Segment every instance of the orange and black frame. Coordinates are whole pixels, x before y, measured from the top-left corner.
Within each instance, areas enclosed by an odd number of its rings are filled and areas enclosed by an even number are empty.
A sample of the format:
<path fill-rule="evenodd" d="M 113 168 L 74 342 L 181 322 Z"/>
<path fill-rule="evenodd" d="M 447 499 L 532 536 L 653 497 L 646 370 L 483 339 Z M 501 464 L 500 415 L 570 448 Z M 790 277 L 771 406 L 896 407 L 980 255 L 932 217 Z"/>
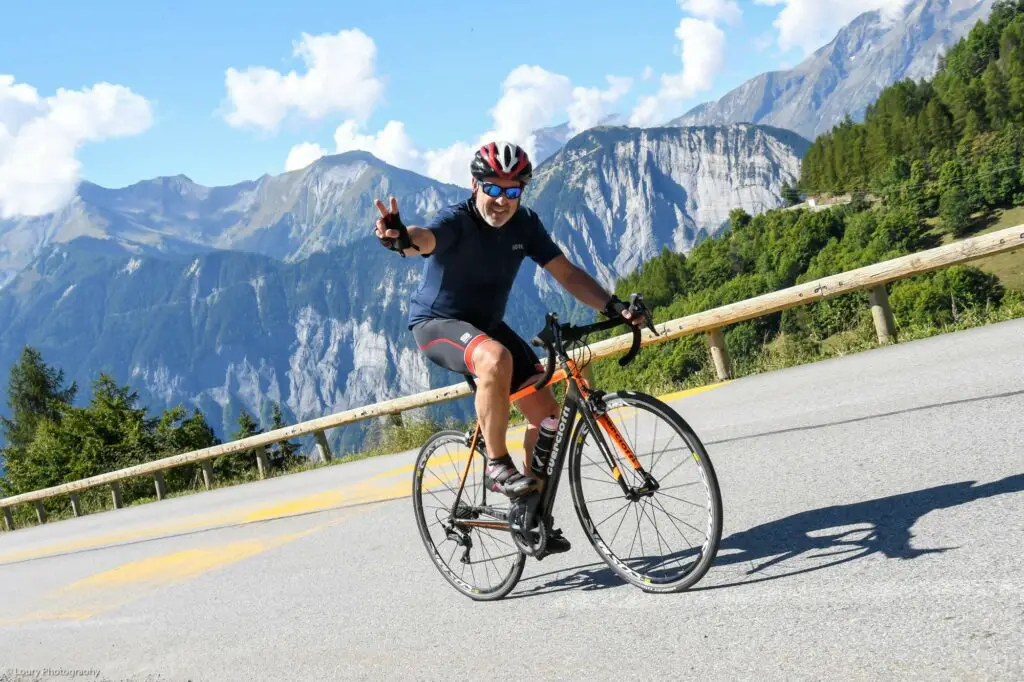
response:
<path fill-rule="evenodd" d="M 481 440 L 481 429 L 478 421 L 470 439 L 470 454 L 462 474 L 458 492 L 450 513 L 449 524 L 464 531 L 474 527 L 503 530 L 523 535 L 542 535 L 553 527 L 552 511 L 561 475 L 578 414 L 587 422 L 612 475 L 622 489 L 624 497 L 633 501 L 658 490 L 658 482 L 647 472 L 605 411 L 601 391 L 593 388 L 576 362 L 568 356 L 565 345 L 592 333 L 622 325 L 624 320 L 615 318 L 583 326 L 559 325 L 555 315 L 548 314 L 544 330 L 532 340 L 533 346 L 543 346 L 548 354 L 545 374 L 532 385 L 512 394 L 510 400 L 515 401 L 555 383 L 566 380 L 567 384 L 550 456 L 546 465 L 543 487 L 539 495 L 532 493 L 526 520 L 521 529 L 504 513 L 487 505 L 485 487 L 480 505 L 474 509 L 496 519 L 465 518 L 460 512 L 460 503 L 475 453 L 484 454 L 478 446 Z M 627 486 L 617 463 L 622 460 L 628 461 L 644 483 L 639 487 Z M 619 362 L 623 366 L 629 363 L 639 350 L 641 337 L 640 329 L 634 325 L 632 345 L 629 351 Z M 543 558 L 544 538 L 540 536 L 526 552 L 538 558 Z M 514 500 L 512 509 L 527 500 Z M 621 455 L 621 460 L 614 455 L 613 445 Z M 648 317 L 648 327 L 657 335 Z M 563 366 L 555 371 L 556 361 Z M 525 549 L 521 541 L 516 541 L 521 549 Z M 639 307 L 638 312 L 650 313 Z"/>

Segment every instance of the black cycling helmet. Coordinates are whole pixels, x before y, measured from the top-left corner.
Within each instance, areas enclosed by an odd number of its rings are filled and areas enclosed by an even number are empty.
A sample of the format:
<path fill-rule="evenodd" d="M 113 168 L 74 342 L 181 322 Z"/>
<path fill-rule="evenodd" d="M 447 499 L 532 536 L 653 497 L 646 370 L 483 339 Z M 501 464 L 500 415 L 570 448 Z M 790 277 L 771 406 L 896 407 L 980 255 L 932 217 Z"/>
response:
<path fill-rule="evenodd" d="M 532 165 L 525 150 L 517 145 L 509 142 L 499 141 L 485 144 L 477 150 L 471 163 L 471 175 L 479 181 L 489 178 L 498 178 L 504 180 L 515 180 L 521 182 L 525 186 L 530 180 L 532 176 Z"/>

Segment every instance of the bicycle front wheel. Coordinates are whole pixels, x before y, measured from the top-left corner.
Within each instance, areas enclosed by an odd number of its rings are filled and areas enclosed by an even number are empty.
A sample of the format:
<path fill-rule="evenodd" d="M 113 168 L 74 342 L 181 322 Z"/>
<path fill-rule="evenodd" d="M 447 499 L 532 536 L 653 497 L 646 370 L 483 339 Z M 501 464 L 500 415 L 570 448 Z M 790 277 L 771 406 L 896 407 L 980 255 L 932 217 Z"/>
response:
<path fill-rule="evenodd" d="M 447 429 L 431 436 L 421 449 L 414 468 L 412 497 L 418 529 L 431 559 L 446 580 L 459 591 L 472 599 L 482 601 L 502 599 L 515 587 L 523 571 L 526 558 L 515 546 L 507 529 L 508 497 L 487 492 L 483 484 L 485 456 L 479 449 L 470 452 L 466 433 Z M 485 525 L 468 525 L 459 521 L 471 520 Z"/>
<path fill-rule="evenodd" d="M 615 573 L 646 592 L 682 592 L 698 582 L 709 569 L 717 553 L 722 531 L 722 504 L 718 482 L 710 458 L 698 436 L 675 410 L 656 398 L 639 392 L 625 391 L 605 394 L 606 418 L 624 442 L 620 444 L 600 426 L 600 434 L 614 459 L 610 464 L 586 420 L 580 420 L 569 462 L 572 494 L 577 515 L 593 547 Z M 626 445 L 636 457 L 633 464 L 621 446 Z M 656 481 L 656 487 L 643 477 L 645 471 Z M 620 478 L 630 493 L 623 493 Z"/>

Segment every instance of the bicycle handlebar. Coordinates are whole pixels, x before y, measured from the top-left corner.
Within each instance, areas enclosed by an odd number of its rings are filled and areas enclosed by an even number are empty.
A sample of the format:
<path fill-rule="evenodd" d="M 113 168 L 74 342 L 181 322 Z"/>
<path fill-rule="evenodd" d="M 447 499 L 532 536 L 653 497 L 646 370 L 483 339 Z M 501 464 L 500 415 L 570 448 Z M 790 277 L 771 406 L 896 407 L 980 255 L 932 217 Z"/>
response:
<path fill-rule="evenodd" d="M 638 352 L 641 345 L 641 329 L 620 316 L 587 325 L 577 326 L 569 324 L 557 324 L 557 316 L 550 312 L 546 317 L 546 327 L 530 342 L 536 347 L 544 347 L 547 352 L 547 361 L 544 375 L 534 385 L 535 390 L 541 390 L 551 379 L 554 373 L 557 354 L 565 355 L 564 343 L 566 339 L 571 342 L 591 333 L 614 328 L 621 325 L 629 325 L 632 333 L 631 347 L 624 357 L 619 359 L 620 366 L 625 366 L 631 362 Z M 643 314 L 645 325 L 655 336 L 659 336 L 653 324 L 651 311 L 645 304 L 641 295 L 634 292 L 630 298 L 629 312 L 633 315 Z"/>

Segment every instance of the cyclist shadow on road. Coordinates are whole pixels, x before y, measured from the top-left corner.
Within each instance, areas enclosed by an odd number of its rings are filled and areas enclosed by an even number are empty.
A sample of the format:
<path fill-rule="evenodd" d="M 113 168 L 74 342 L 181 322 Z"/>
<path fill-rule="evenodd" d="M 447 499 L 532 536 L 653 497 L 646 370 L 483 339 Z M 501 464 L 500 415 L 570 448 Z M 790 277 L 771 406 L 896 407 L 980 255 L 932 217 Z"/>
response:
<path fill-rule="evenodd" d="M 722 540 L 718 556 L 709 573 L 693 590 L 714 589 L 783 578 L 823 569 L 876 554 L 892 559 L 913 559 L 924 555 L 942 553 L 957 547 L 914 546 L 912 528 L 918 520 L 930 512 L 953 507 L 986 498 L 1024 491 L 1024 474 L 1019 474 L 976 486 L 976 481 L 966 481 L 845 505 L 836 505 L 803 512 L 734 533 Z M 524 578 L 523 582 L 542 581 L 539 585 L 518 595 L 546 594 L 569 589 L 593 590 L 623 585 L 623 581 L 601 561 L 560 572 L 562 577 L 544 582 L 552 573 Z M 739 568 L 740 579 L 721 582 L 715 577 L 716 569 L 729 566 Z M 731 571 L 729 577 L 737 577 L 737 571 Z"/>

